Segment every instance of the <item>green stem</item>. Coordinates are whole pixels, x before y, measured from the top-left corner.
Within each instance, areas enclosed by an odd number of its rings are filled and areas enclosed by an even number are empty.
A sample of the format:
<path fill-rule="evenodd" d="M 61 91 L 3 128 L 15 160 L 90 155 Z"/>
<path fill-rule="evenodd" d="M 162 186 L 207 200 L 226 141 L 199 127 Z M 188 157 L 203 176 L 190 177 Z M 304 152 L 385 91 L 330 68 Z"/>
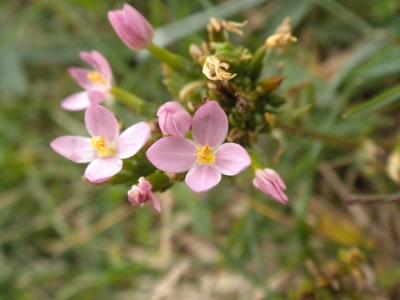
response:
<path fill-rule="evenodd" d="M 152 55 L 160 61 L 166 64 L 173 70 L 177 72 L 183 72 L 187 74 L 190 74 L 190 62 L 185 59 L 185 58 L 181 56 L 171 52 L 168 50 L 164 48 L 162 48 L 154 44 L 151 44 L 147 49 Z"/>
<path fill-rule="evenodd" d="M 111 90 L 111 95 L 115 96 L 116 100 L 130 108 L 138 112 L 142 111 L 145 105 L 145 101 L 137 96 L 126 91 L 120 88 L 114 86 Z"/>
<path fill-rule="evenodd" d="M 262 164 L 260 160 L 259 160 L 257 155 L 253 150 L 249 149 L 248 152 L 251 158 L 251 167 L 254 172 L 259 169 L 262 169 Z"/>
<path fill-rule="evenodd" d="M 161 192 L 164 191 L 170 187 L 173 183 L 169 177 L 163 172 L 157 171 L 155 171 L 155 172 L 148 176 L 147 175 L 147 180 L 149 180 L 153 187 L 153 191 L 157 191 Z"/>

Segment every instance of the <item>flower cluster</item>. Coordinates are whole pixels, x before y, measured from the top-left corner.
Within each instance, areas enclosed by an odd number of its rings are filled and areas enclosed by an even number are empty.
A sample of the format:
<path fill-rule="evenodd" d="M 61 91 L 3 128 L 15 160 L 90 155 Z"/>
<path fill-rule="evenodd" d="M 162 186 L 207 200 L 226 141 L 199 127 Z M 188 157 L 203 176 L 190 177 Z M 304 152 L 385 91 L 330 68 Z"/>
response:
<path fill-rule="evenodd" d="M 84 121 L 90 137 L 74 136 L 63 136 L 51 141 L 51 147 L 55 152 L 77 163 L 89 163 L 83 177 L 92 184 L 115 183 L 133 183 L 128 192 L 128 200 L 134 207 L 149 202 L 156 211 L 161 212 L 160 201 L 154 193 L 168 188 L 177 181 L 184 181 L 193 192 L 205 192 L 216 186 L 223 176 L 236 176 L 251 167 L 256 174 L 252 184 L 269 197 L 283 204 L 288 204 L 285 183 L 273 169 L 259 169 L 248 152 L 258 135 L 268 131 L 267 113 L 271 114 L 271 108 L 281 106 L 274 93 L 283 79 L 272 78 L 265 79 L 259 78 L 262 60 L 269 49 L 284 47 L 295 40 L 291 32 L 290 22 L 286 20 L 277 33 L 267 39 L 265 44 L 253 54 L 246 48 L 233 46 L 229 41 L 229 32 L 242 36 L 246 22 L 241 23 L 212 19 L 208 27 L 210 41 L 201 47 L 191 45 L 192 61 L 153 44 L 154 28 L 133 6 L 125 4 L 122 9 L 109 12 L 108 19 L 119 38 L 132 50 L 146 49 L 165 65 L 168 71 L 165 75 L 167 88 L 178 96 L 179 100 L 166 102 L 156 111 L 149 109 L 142 111 L 143 106 L 152 107 L 138 97 L 116 86 L 110 65 L 105 57 L 97 51 L 81 52 L 80 57 L 91 69 L 75 67 L 69 69 L 70 74 L 84 90 L 66 98 L 61 104 L 62 108 L 71 111 L 85 110 Z M 113 113 L 103 105 L 109 104 L 106 100 L 112 98 L 135 110 L 149 121 L 137 123 L 120 132 L 121 125 Z M 180 76 L 184 85 L 176 88 L 175 76 Z"/>

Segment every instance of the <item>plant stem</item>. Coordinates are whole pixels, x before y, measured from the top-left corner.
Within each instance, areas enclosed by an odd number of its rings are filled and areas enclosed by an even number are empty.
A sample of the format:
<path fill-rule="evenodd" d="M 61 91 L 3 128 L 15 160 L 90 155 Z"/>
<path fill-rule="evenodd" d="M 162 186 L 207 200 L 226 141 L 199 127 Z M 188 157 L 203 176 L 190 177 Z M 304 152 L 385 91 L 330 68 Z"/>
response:
<path fill-rule="evenodd" d="M 130 108 L 138 112 L 142 112 L 143 109 L 145 105 L 145 101 L 137 96 L 126 91 L 120 88 L 114 86 L 111 90 L 111 94 L 115 96 L 116 100 Z"/>
<path fill-rule="evenodd" d="M 345 203 L 350 205 L 355 204 L 380 204 L 399 203 L 400 201 L 400 193 L 396 193 L 394 194 L 384 194 L 362 195 L 351 195 Z"/>
<path fill-rule="evenodd" d="M 152 55 L 160 61 L 166 64 L 173 70 L 177 72 L 182 72 L 188 74 L 190 74 L 189 70 L 190 70 L 189 64 L 191 64 L 185 58 L 181 56 L 171 52 L 168 50 L 164 48 L 162 48 L 154 44 L 151 44 L 147 49 Z"/>
<path fill-rule="evenodd" d="M 155 172 L 148 176 L 147 179 L 149 180 L 153 187 L 153 191 L 157 191 L 161 192 L 166 190 L 167 189 L 173 184 L 171 180 L 164 172 L 156 171 Z"/>

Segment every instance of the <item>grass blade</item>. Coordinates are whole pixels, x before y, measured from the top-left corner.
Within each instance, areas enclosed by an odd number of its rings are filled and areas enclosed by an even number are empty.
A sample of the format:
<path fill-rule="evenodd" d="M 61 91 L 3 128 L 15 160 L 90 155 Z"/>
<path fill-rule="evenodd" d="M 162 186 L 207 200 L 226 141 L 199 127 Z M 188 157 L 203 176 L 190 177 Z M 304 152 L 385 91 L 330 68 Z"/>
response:
<path fill-rule="evenodd" d="M 345 118 L 359 116 L 366 114 L 366 113 L 371 112 L 388 105 L 400 99 L 400 84 L 393 87 L 376 96 L 370 100 L 354 107 L 348 111 L 342 116 Z"/>

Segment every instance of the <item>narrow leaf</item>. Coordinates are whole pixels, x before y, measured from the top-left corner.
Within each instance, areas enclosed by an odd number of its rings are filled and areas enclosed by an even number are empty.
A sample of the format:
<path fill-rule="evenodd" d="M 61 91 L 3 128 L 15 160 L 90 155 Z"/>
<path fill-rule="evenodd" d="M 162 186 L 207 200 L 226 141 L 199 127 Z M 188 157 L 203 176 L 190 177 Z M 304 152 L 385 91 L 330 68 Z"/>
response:
<path fill-rule="evenodd" d="M 354 107 L 348 111 L 343 115 L 344 118 L 351 117 L 359 116 L 371 112 L 388 105 L 400 99 L 400 85 L 396 85 L 371 99 L 361 104 Z"/>

